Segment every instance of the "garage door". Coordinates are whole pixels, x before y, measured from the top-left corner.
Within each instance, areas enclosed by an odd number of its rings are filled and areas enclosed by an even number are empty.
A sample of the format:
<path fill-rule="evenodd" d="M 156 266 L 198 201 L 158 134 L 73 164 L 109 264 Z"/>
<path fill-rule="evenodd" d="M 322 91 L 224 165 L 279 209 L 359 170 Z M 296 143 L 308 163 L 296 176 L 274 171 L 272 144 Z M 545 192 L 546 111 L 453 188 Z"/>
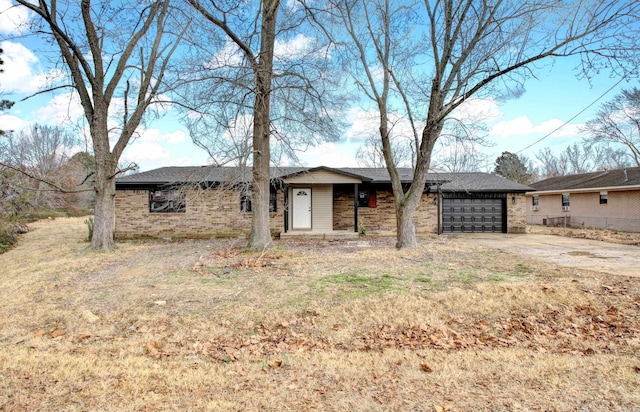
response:
<path fill-rule="evenodd" d="M 506 233 L 506 216 L 503 215 L 503 209 L 504 199 L 462 198 L 445 198 L 443 201 L 443 232 L 448 233 L 473 232 L 489 232 Z"/>

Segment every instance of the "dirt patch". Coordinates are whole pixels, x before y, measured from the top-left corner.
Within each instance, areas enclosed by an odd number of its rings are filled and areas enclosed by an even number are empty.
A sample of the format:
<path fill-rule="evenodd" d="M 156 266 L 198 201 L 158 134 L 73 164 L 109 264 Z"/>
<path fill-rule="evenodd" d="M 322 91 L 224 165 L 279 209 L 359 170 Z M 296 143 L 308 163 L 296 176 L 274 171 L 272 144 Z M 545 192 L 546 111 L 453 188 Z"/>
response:
<path fill-rule="evenodd" d="M 0 302 L 0 410 L 337 410 L 630 410 L 640 405 L 640 279 L 563 266 L 535 257 L 525 257 L 452 236 L 422 238 L 418 250 L 396 251 L 390 238 L 365 237 L 366 247 L 351 242 L 303 241 L 276 242 L 276 247 L 260 253 L 243 249 L 242 242 L 223 240 L 121 242 L 113 254 L 88 250 L 81 218 L 36 223 L 13 250 L 0 256 Z"/>
<path fill-rule="evenodd" d="M 570 256 L 582 256 L 594 258 L 599 259 L 610 259 L 613 257 L 607 256 L 599 256 L 591 252 L 581 251 L 573 251 L 565 253 Z"/>

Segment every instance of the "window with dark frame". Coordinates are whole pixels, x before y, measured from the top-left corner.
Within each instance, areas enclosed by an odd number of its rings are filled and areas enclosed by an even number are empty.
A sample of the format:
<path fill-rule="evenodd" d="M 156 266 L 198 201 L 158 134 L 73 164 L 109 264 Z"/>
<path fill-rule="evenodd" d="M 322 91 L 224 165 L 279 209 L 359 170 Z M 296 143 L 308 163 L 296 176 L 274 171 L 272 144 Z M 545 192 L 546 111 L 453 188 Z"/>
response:
<path fill-rule="evenodd" d="M 608 202 L 608 193 L 606 192 L 600 192 L 599 199 L 599 204 L 604 205 L 606 205 Z"/>
<path fill-rule="evenodd" d="M 173 188 L 171 189 L 167 189 L 149 190 L 149 211 L 152 213 L 182 213 L 186 212 L 186 205 L 185 190 Z"/>
<path fill-rule="evenodd" d="M 570 205 L 570 195 L 568 194 L 562 194 L 562 206 L 565 207 L 569 207 Z"/>
<path fill-rule="evenodd" d="M 367 208 L 377 208 L 377 200 L 376 191 L 373 189 L 366 188 L 363 190 L 358 190 L 358 207 Z"/>
<path fill-rule="evenodd" d="M 369 207 L 369 191 L 367 190 L 362 190 L 358 191 L 358 207 Z"/>
<path fill-rule="evenodd" d="M 539 197 L 537 196 L 532 196 L 532 206 L 539 206 Z"/>

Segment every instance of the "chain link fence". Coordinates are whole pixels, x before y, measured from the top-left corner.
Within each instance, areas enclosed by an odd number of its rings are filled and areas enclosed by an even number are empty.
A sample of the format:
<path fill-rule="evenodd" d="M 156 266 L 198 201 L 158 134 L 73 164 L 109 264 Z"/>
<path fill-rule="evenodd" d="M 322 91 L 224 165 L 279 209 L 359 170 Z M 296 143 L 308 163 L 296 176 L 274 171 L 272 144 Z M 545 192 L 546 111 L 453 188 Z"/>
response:
<path fill-rule="evenodd" d="M 640 232 L 640 219 L 636 218 L 605 217 L 601 216 L 586 216 L 564 215 L 562 216 L 548 216 L 544 217 L 536 216 L 528 216 L 528 223 L 530 224 L 557 227 L 592 228 L 613 230 L 627 232 Z"/>

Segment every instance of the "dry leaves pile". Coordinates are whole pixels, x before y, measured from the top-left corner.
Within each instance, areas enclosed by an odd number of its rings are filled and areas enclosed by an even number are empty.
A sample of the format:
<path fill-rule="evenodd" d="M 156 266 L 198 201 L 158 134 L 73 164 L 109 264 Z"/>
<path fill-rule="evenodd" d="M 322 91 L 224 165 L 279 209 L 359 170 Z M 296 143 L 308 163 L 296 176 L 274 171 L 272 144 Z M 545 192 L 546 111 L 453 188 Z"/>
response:
<path fill-rule="evenodd" d="M 514 347 L 531 349 L 538 352 L 567 353 L 575 355 L 612 354 L 625 354 L 632 355 L 640 352 L 640 296 L 635 296 L 619 305 L 599 308 L 589 305 L 581 305 L 570 307 L 549 307 L 545 310 L 537 312 L 524 310 L 490 320 L 480 319 L 467 316 L 445 317 L 446 327 L 435 327 L 427 324 L 415 325 L 379 324 L 348 340 L 337 341 L 321 333 L 314 320 L 321 314 L 311 311 L 304 316 L 279 322 L 271 326 L 250 324 L 239 334 L 225 334 L 209 340 L 188 339 L 160 348 L 154 343 L 150 344 L 148 354 L 155 358 L 188 354 L 198 354 L 223 362 L 232 362 L 240 360 L 258 361 L 284 353 L 294 353 L 302 351 L 383 351 L 387 349 L 404 349 L 414 351 L 429 349 L 450 351 L 470 349 L 481 349 Z M 588 291 L 593 294 L 623 294 L 625 289 L 623 282 L 618 287 L 604 284 L 600 290 Z M 545 293 L 554 293 L 554 289 L 544 286 Z"/>

